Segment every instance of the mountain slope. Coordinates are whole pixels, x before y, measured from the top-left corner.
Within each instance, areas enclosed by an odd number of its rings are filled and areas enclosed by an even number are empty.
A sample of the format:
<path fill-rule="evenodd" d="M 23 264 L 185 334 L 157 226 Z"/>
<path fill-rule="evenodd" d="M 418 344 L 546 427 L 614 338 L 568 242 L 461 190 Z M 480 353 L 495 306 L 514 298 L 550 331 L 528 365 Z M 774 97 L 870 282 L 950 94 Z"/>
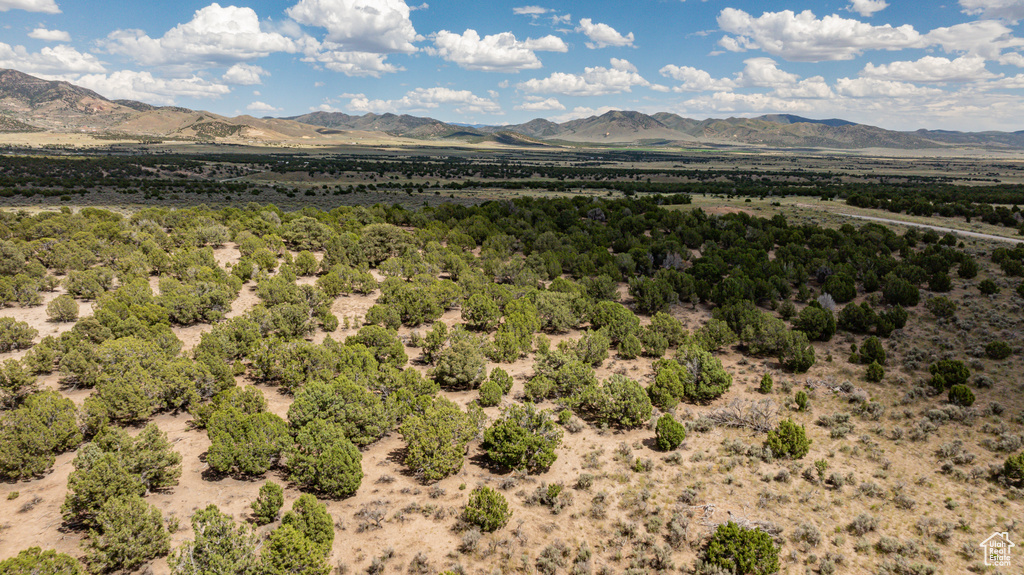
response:
<path fill-rule="evenodd" d="M 224 117 L 213 113 L 172 106 L 161 107 L 131 100 L 110 100 L 96 92 L 66 82 L 43 80 L 15 70 L 0 70 L 0 132 L 88 132 L 133 137 L 164 137 L 212 141 L 352 141 L 352 133 L 362 133 L 372 139 L 395 137 L 477 143 L 488 142 L 519 146 L 549 145 L 544 141 L 618 145 L 638 143 L 646 145 L 691 145 L 695 143 L 776 147 L 867 148 L 877 147 L 906 149 L 957 146 L 1024 149 L 1024 132 L 981 132 L 971 133 L 931 130 L 908 132 L 893 131 L 834 118 L 818 120 L 787 114 L 770 114 L 754 118 L 735 118 L 696 120 L 665 112 L 650 115 L 633 111 L 615 111 L 560 123 L 538 118 L 519 125 L 489 126 L 449 124 L 432 118 L 390 113 L 355 116 L 337 112 L 317 112 L 285 118 Z"/>

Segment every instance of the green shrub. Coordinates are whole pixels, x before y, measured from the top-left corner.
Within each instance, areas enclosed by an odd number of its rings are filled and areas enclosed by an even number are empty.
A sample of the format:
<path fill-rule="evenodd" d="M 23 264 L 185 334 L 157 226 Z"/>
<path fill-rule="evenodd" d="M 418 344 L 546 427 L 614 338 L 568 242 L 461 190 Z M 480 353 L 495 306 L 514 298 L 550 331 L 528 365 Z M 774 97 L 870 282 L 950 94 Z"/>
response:
<path fill-rule="evenodd" d="M 491 372 L 489 378 L 490 381 L 497 383 L 501 390 L 502 395 L 510 392 L 514 383 L 513 379 L 506 371 L 499 367 L 494 367 Z"/>
<path fill-rule="evenodd" d="M 501 385 L 489 379 L 480 386 L 478 402 L 483 407 L 491 407 L 499 404 L 503 395 Z"/>
<path fill-rule="evenodd" d="M 113 427 L 106 428 L 94 438 L 93 443 L 104 452 L 116 454 L 120 462 L 128 472 L 141 480 L 148 491 L 165 489 L 176 485 L 182 472 L 181 455 L 174 450 L 165 433 L 154 423 L 150 423 L 134 438 L 125 430 Z"/>
<path fill-rule="evenodd" d="M 293 261 L 293 266 L 298 276 L 311 276 L 315 274 L 320 265 L 314 254 L 307 250 L 302 250 Z"/>
<path fill-rule="evenodd" d="M 997 360 L 1007 359 L 1012 353 L 1012 348 L 1004 341 L 993 341 L 986 345 L 985 351 L 987 356 L 992 359 Z"/>
<path fill-rule="evenodd" d="M 382 326 L 387 329 L 397 331 L 401 326 L 401 316 L 399 311 L 395 306 L 382 304 L 375 304 L 370 307 L 365 315 L 364 322 L 369 325 L 375 325 Z"/>
<path fill-rule="evenodd" d="M 310 381 L 295 394 L 295 399 L 288 411 L 289 422 L 294 429 L 299 429 L 317 420 L 328 421 L 338 426 L 346 438 L 358 446 L 368 445 L 378 440 L 386 433 L 391 430 L 395 420 L 395 415 L 384 402 L 379 394 L 373 392 L 363 385 L 355 383 L 345 376 L 340 376 L 328 382 L 317 380 Z"/>
<path fill-rule="evenodd" d="M 952 288 L 951 279 L 947 273 L 937 273 L 929 278 L 929 290 L 936 292 L 949 292 Z"/>
<path fill-rule="evenodd" d="M 772 392 L 773 386 L 773 379 L 771 373 L 765 373 L 761 379 L 759 386 L 759 392 L 763 394 L 768 394 Z"/>
<path fill-rule="evenodd" d="M 997 284 L 993 280 L 989 279 L 985 279 L 980 282 L 978 286 L 980 292 L 984 295 L 991 295 L 998 294 L 1001 290 Z"/>
<path fill-rule="evenodd" d="M 531 472 L 537 472 L 547 469 L 557 458 L 555 451 L 562 441 L 562 430 L 556 423 L 550 411 L 536 409 L 532 404 L 528 403 L 524 405 L 513 405 L 503 410 L 502 414 L 484 433 L 483 447 L 492 461 L 515 470 L 527 470 Z"/>
<path fill-rule="evenodd" d="M 887 355 L 883 347 L 879 338 L 875 336 L 872 336 L 867 338 L 861 346 L 860 351 L 860 361 L 864 364 L 869 364 L 875 362 L 883 366 L 886 365 Z"/>
<path fill-rule="evenodd" d="M 955 405 L 966 407 L 973 405 L 975 397 L 972 391 L 965 385 L 956 384 L 949 389 L 948 396 L 949 402 Z"/>
<path fill-rule="evenodd" d="M 655 360 L 655 380 L 648 389 L 648 393 L 653 403 L 664 410 L 672 409 L 682 399 L 694 402 L 708 402 L 724 394 L 731 387 L 732 377 L 724 368 L 720 360 L 701 348 L 693 346 L 682 346 L 675 360 Z"/>
<path fill-rule="evenodd" d="M 866 333 L 878 322 L 878 316 L 867 301 L 860 304 L 847 304 L 839 313 L 837 321 L 837 327 L 846 331 L 857 333 Z"/>
<path fill-rule="evenodd" d="M 608 335 L 612 343 L 617 343 L 623 340 L 627 334 L 636 334 L 640 328 L 639 318 L 631 311 L 620 303 L 609 301 L 600 301 L 591 311 L 590 322 L 593 329 L 598 330 L 604 327 L 608 327 Z"/>
<path fill-rule="evenodd" d="M 944 296 L 929 298 L 925 303 L 926 309 L 938 318 L 950 318 L 956 315 L 958 306 L 955 302 Z"/>
<path fill-rule="evenodd" d="M 811 341 L 830 341 L 837 329 L 837 322 L 835 316 L 831 310 L 825 309 L 817 305 L 809 305 L 802 310 L 793 322 L 794 329 L 804 332 Z"/>
<path fill-rule="evenodd" d="M 556 347 L 559 351 L 573 355 L 581 362 L 590 366 L 597 367 L 607 358 L 610 341 L 607 328 L 597 330 L 587 330 L 582 332 L 578 340 L 564 340 Z M 629 333 L 623 340 L 629 339 Z"/>
<path fill-rule="evenodd" d="M 713 318 L 695 332 L 694 337 L 696 344 L 706 351 L 712 352 L 737 342 L 738 338 L 726 321 L 717 318 Z"/>
<path fill-rule="evenodd" d="M 627 334 L 618 345 L 618 354 L 621 359 L 629 360 L 638 357 L 643 351 L 643 345 L 638 337 L 633 334 Z"/>
<path fill-rule="evenodd" d="M 958 272 L 959 277 L 966 279 L 972 279 L 978 275 L 978 266 L 974 259 L 970 258 L 969 256 L 965 256 L 963 260 L 959 263 Z"/>
<path fill-rule="evenodd" d="M 856 297 L 856 287 L 853 279 L 843 274 L 833 274 L 827 278 L 822 287 L 822 293 L 831 295 L 836 303 L 847 303 Z"/>
<path fill-rule="evenodd" d="M 897 305 L 890 309 L 879 313 L 879 321 L 883 320 L 888 322 L 892 325 L 893 329 L 902 329 L 906 324 L 909 318 L 909 313 L 901 305 Z"/>
<path fill-rule="evenodd" d="M 296 432 L 294 445 L 287 450 L 286 462 L 289 472 L 289 479 L 318 492 L 334 498 L 346 497 L 356 492 L 360 485 L 363 475 L 361 464 L 361 455 L 357 447 L 346 438 L 340 426 L 333 422 L 316 419 L 307 424 Z"/>
<path fill-rule="evenodd" d="M 448 346 L 441 349 L 437 354 L 434 368 L 431 372 L 431 376 L 443 389 L 454 390 L 475 389 L 482 383 L 487 374 L 486 369 L 486 361 L 483 351 L 483 344 L 478 337 L 462 330 L 454 330 L 451 335 Z"/>
<path fill-rule="evenodd" d="M 652 405 L 647 393 L 639 383 L 619 374 L 615 374 L 600 383 L 591 383 L 575 393 L 567 400 L 567 404 L 583 419 L 613 426 L 629 428 L 641 427 L 651 418 Z"/>
<path fill-rule="evenodd" d="M 194 405 L 189 409 L 194 418 L 194 425 L 199 428 L 206 428 L 211 416 L 218 411 L 230 407 L 234 408 L 245 414 L 249 415 L 266 411 L 267 403 L 261 391 L 256 386 L 233 386 L 215 395 L 210 402 Z"/>
<path fill-rule="evenodd" d="M 865 376 L 866 380 L 872 382 L 881 382 L 885 375 L 885 371 L 881 364 L 876 361 L 872 361 L 872 363 L 868 365 Z"/>
<path fill-rule="evenodd" d="M 670 341 L 662 333 L 658 331 L 652 326 L 648 326 L 641 331 L 640 340 L 642 347 L 642 354 L 647 357 L 662 358 L 670 345 Z"/>
<path fill-rule="evenodd" d="M 0 317 L 0 353 L 4 353 L 20 349 L 25 349 L 31 347 L 33 340 L 38 334 L 38 330 L 30 327 L 28 323 L 19 321 L 9 317 Z"/>
<path fill-rule="evenodd" d="M 899 305 L 905 307 L 914 307 L 919 303 L 920 297 L 920 293 L 918 287 L 904 279 L 890 274 L 886 278 L 883 294 L 885 301 L 891 305 Z"/>
<path fill-rule="evenodd" d="M 492 532 L 504 526 L 512 515 L 505 497 L 500 493 L 486 486 L 481 486 L 474 489 L 470 494 L 469 500 L 463 512 L 462 519 L 468 523 L 476 526 L 486 532 Z"/>
<path fill-rule="evenodd" d="M 85 575 L 85 571 L 80 563 L 74 558 L 66 554 L 57 552 L 53 550 L 43 550 L 39 547 L 32 547 L 19 552 L 17 556 L 0 561 L 0 574 L 7 575 Z"/>
<path fill-rule="evenodd" d="M 970 371 L 963 361 L 945 359 L 934 363 L 929 366 L 929 371 L 932 375 L 931 385 L 937 389 L 941 390 L 950 388 L 955 385 L 965 385 L 970 377 Z"/>
<path fill-rule="evenodd" d="M 665 339 L 668 347 L 676 347 L 682 344 L 688 336 L 687 331 L 680 320 L 664 312 L 657 312 L 651 319 L 651 323 L 644 332 L 659 335 Z M 646 340 L 643 345 L 647 346 Z M 645 339 L 641 336 L 641 340 Z"/>
<path fill-rule="evenodd" d="M 678 422 L 669 414 L 663 414 L 658 420 L 656 426 L 656 443 L 658 448 L 663 451 L 671 451 L 677 448 L 686 437 L 686 430 L 684 425 Z"/>
<path fill-rule="evenodd" d="M 252 502 L 251 506 L 256 525 L 265 525 L 275 521 L 284 502 L 283 491 L 282 487 L 273 481 L 267 481 L 260 489 L 257 499 Z"/>
<path fill-rule="evenodd" d="M 806 411 L 808 404 L 808 396 L 805 392 L 801 390 L 795 394 L 794 400 L 798 407 L 798 411 Z"/>
<path fill-rule="evenodd" d="M 373 353 L 376 360 L 383 366 L 389 365 L 399 369 L 406 364 L 408 359 L 404 345 L 398 338 L 395 332 L 387 328 L 377 325 L 371 325 L 362 327 L 356 335 L 348 337 L 345 341 L 346 345 L 363 344 Z"/>
<path fill-rule="evenodd" d="M 705 567 L 719 568 L 725 573 L 737 575 L 770 575 L 778 572 L 780 565 L 778 556 L 779 551 L 770 535 L 760 530 L 741 527 L 730 521 L 719 525 L 703 552 L 702 561 Z"/>
<path fill-rule="evenodd" d="M 769 431 L 765 446 L 770 449 L 776 457 L 789 457 L 795 459 L 803 458 L 808 452 L 811 442 L 806 436 L 805 427 L 787 419 L 779 422 L 778 426 L 775 430 Z"/>
<path fill-rule="evenodd" d="M 1024 486 L 1024 452 L 1015 456 L 1008 457 L 1004 463 L 1003 474 L 1010 482 L 1020 486 Z"/>
<path fill-rule="evenodd" d="M 259 554 L 260 542 L 251 529 L 244 525 L 237 525 L 230 516 L 220 511 L 216 505 L 211 504 L 205 508 L 195 512 L 191 519 L 195 539 L 184 542 L 174 550 L 168 561 L 172 575 L 217 575 L 231 573 L 242 575 L 257 573 L 259 565 Z"/>
<path fill-rule="evenodd" d="M 490 331 L 497 323 L 501 316 L 501 312 L 497 304 L 493 298 L 487 296 L 482 293 L 472 293 L 462 306 L 461 315 L 463 321 L 472 329 L 480 331 Z"/>
<path fill-rule="evenodd" d="M 128 495 L 107 500 L 98 511 L 93 529 L 89 530 L 89 538 L 85 544 L 87 564 L 92 572 L 133 571 L 149 560 L 167 554 L 170 549 L 170 537 L 164 525 L 160 511 L 147 503 L 138 495 Z"/>
<path fill-rule="evenodd" d="M 264 575 L 329 575 L 331 569 L 322 553 L 321 548 L 291 525 L 283 525 L 271 533 L 270 537 L 262 547 L 261 564 L 255 572 Z"/>
<path fill-rule="evenodd" d="M 334 541 L 335 534 L 333 521 L 326 508 L 325 504 L 319 501 L 312 495 L 303 493 L 293 504 L 292 509 L 282 519 L 282 526 L 292 527 L 304 537 L 313 543 L 319 556 L 325 558 L 329 555 Z"/>
<path fill-rule="evenodd" d="M 207 453 L 207 463 L 215 472 L 225 474 L 236 473 L 246 476 L 261 475 L 277 464 L 282 452 L 290 442 L 287 424 L 277 415 L 267 412 L 252 414 L 245 414 L 232 406 L 212 414 L 207 429 L 212 444 Z"/>
<path fill-rule="evenodd" d="M 810 369 L 816 362 L 816 356 L 814 347 L 809 341 L 807 336 L 802 331 L 790 331 L 785 333 L 782 346 L 778 357 L 781 365 L 786 369 L 798 373 L 803 373 Z"/>
<path fill-rule="evenodd" d="M 49 390 L 27 396 L 18 408 L 8 411 L 0 411 L 0 479 L 7 480 L 26 479 L 43 473 L 53 465 L 56 454 L 75 448 L 83 439 L 77 423 L 77 412 L 73 402 L 55 391 Z"/>
<path fill-rule="evenodd" d="M 79 308 L 78 304 L 72 296 L 65 294 L 61 294 L 47 304 L 46 312 L 49 319 L 55 322 L 73 322 L 77 320 Z"/>
<path fill-rule="evenodd" d="M 424 408 L 422 412 L 408 417 L 400 428 L 406 447 L 405 465 L 427 481 L 437 481 L 455 473 L 461 469 L 466 452 L 466 447 L 469 441 L 476 436 L 479 428 L 477 421 L 467 413 L 460 410 L 456 404 L 444 398 L 437 398 Z"/>

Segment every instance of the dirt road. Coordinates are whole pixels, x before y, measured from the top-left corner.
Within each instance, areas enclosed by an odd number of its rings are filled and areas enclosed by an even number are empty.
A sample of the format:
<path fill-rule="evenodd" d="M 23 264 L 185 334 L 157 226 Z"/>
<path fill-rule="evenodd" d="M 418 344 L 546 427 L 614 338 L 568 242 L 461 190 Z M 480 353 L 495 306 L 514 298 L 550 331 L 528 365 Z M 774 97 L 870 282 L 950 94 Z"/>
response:
<path fill-rule="evenodd" d="M 965 236 L 974 238 L 1015 243 L 1024 243 L 1024 238 L 1017 238 L 1001 236 L 931 225 L 903 221 L 869 216 L 839 213 L 837 215 L 889 224 L 894 224 L 919 227 L 933 230 L 939 232 Z"/>

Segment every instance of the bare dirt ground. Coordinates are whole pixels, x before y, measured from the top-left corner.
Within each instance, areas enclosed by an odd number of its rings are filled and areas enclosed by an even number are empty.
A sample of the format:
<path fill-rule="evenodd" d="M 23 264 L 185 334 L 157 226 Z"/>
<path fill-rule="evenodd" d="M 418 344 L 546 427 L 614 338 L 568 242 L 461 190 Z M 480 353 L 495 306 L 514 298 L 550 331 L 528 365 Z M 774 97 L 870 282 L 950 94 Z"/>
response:
<path fill-rule="evenodd" d="M 818 362 L 806 375 L 783 374 L 774 359 L 749 359 L 732 348 L 719 355 L 735 381 L 728 394 L 709 405 L 680 405 L 675 416 L 691 422 L 726 405 L 765 399 L 756 388 L 765 371 L 775 375 L 775 391 L 768 396 L 785 416 L 805 425 L 813 443 L 805 460 L 768 462 L 742 454 L 744 447 L 760 447 L 765 436 L 741 429 L 720 428 L 691 432 L 674 461 L 654 449 L 652 429 L 625 431 L 586 426 L 579 433 L 566 433 L 556 461 L 547 472 L 533 476 L 512 475 L 492 469 L 477 440 L 471 444 L 461 472 L 428 487 L 409 474 L 401 463 L 403 442 L 397 431 L 363 450 L 363 485 L 352 498 L 325 502 L 337 526 L 331 561 L 340 574 L 364 572 L 374 558 L 394 549 L 385 572 L 406 573 L 418 552 L 424 554 L 433 573 L 459 563 L 470 573 L 533 573 L 539 552 L 557 541 L 573 548 L 586 540 L 594 552 L 594 567 L 624 572 L 644 536 L 660 547 L 666 523 L 674 512 L 687 518 L 686 545 L 670 553 L 674 566 L 686 572 L 697 556 L 702 538 L 726 519 L 770 522 L 782 529 L 782 573 L 803 573 L 827 556 L 837 559 L 838 573 L 873 573 L 896 557 L 875 546 L 883 535 L 909 544 L 903 552 L 911 562 L 934 564 L 940 573 L 961 573 L 982 559 L 977 544 L 996 529 L 1020 540 L 1024 505 L 986 478 L 987 466 L 1001 464 L 1007 454 L 990 452 L 979 445 L 982 438 L 999 437 L 992 429 L 1024 434 L 1024 426 L 1009 419 L 1023 411 L 1019 326 L 984 328 L 1012 342 L 1019 354 L 1000 363 L 981 359 L 982 372 L 995 380 L 991 388 L 975 389 L 980 414 L 971 426 L 944 422 L 922 442 L 895 436 L 897 428 L 907 432 L 941 402 L 940 398 L 904 400 L 905 393 L 927 376 L 901 361 L 914 347 L 939 357 L 947 345 L 971 337 L 930 317 L 920 305 L 899 343 L 887 342 L 891 360 L 882 384 L 863 382 L 863 367 L 845 362 L 851 345 L 864 338 L 842 335 L 816 346 Z M 181 520 L 172 545 L 192 537 L 189 516 L 210 503 L 243 522 L 262 482 L 210 477 L 203 459 L 210 443 L 205 432 L 190 427 L 188 414 L 160 414 L 155 420 L 184 459 L 179 485 L 146 497 L 166 515 Z M 81 557 L 82 532 L 64 530 L 59 516 L 74 453 L 60 455 L 51 471 L 35 480 L 0 484 L 0 559 L 37 544 Z M 481 483 L 501 488 L 514 512 L 508 527 L 483 537 L 474 548 L 459 551 L 464 535 L 452 530 L 470 489 Z M 880 419 L 851 416 L 852 430 L 841 438 L 815 423 L 819 416 L 856 410 L 850 394 L 833 391 L 846 380 L 886 408 Z M 352 335 L 379 293 L 338 298 L 331 307 L 343 324 L 333 334 L 316 333 L 315 341 Z M 939 445 L 959 439 L 976 458 L 971 466 L 984 472 L 963 480 L 940 472 Z M 650 359 L 621 360 L 613 353 L 596 372 L 601 379 L 620 372 L 647 385 L 654 377 Z M 987 312 L 970 311 L 977 322 L 997 322 L 1000 316 L 1020 312 L 1020 301 L 1006 288 L 1001 295 L 979 302 Z M 527 496 L 541 485 L 561 482 L 572 502 L 557 515 L 544 506 L 526 504 Z M 46 322 L 45 306 L 3 309 L 0 314 L 31 323 L 44 337 L 72 327 Z M 516 401 L 532 369 L 533 357 L 502 365 L 516 382 L 505 402 Z M 829 470 L 845 480 L 837 487 L 803 479 L 802 474 L 816 460 L 827 461 Z M 708 307 L 674 306 L 670 311 L 693 331 L 711 317 Z M 291 396 L 261 384 L 271 412 L 286 418 Z M 356 514 L 367 506 L 382 506 L 387 512 L 380 528 L 362 528 Z M 966 282 L 957 279 L 951 297 L 965 305 L 977 301 L 975 284 L 985 276 Z M 227 316 L 237 317 L 260 302 L 248 283 Z M 878 528 L 861 536 L 846 528 L 861 513 L 878 519 Z M 189 349 L 211 325 L 174 328 Z M 90 391 L 62 388 L 55 374 L 42 381 L 80 404 Z M 285 510 L 301 493 L 280 471 L 265 476 L 286 486 Z M 795 532 L 807 525 L 821 533 L 817 543 L 793 541 Z M 221 265 L 238 262 L 236 247 L 216 249 L 215 257 Z M 802 389 L 810 396 L 810 411 L 796 412 L 792 394 Z M 462 406 L 477 398 L 477 392 L 444 393 Z M 165 558 L 143 569 L 156 575 L 170 572 Z M 406 347 L 413 368 L 426 371 L 416 348 Z M 575 487 L 582 473 L 594 474 L 593 485 L 585 489 Z M 650 471 L 633 471 L 634 458 L 653 462 Z M 452 309 L 440 319 L 450 325 L 460 321 L 460 312 Z M 90 302 L 79 302 L 82 318 L 91 312 Z M 994 402 L 1002 407 L 1001 417 L 985 409 Z M 398 334 L 407 341 L 413 330 L 404 327 Z M 491 419 L 499 415 L 500 407 L 485 409 Z M 579 334 L 552 335 L 553 343 Z M 0 355 L 0 361 L 24 354 L 17 352 Z M 942 541 L 934 533 L 945 529 Z"/>

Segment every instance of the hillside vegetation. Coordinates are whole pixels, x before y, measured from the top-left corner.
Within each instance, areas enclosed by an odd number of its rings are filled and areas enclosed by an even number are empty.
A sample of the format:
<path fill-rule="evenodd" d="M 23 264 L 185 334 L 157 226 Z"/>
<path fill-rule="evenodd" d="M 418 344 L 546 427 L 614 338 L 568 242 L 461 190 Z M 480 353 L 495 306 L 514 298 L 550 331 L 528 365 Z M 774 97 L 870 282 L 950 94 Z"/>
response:
<path fill-rule="evenodd" d="M 985 572 L 978 544 L 995 530 L 1019 534 L 1024 510 L 1024 410 L 1020 338 L 1024 325 L 1024 246 L 997 248 L 915 229 L 901 234 L 879 224 L 827 228 L 772 218 L 665 208 L 687 198 L 647 194 L 631 198 L 531 198 L 411 209 L 382 205 L 292 211 L 256 202 L 221 209 L 148 207 L 123 214 L 95 208 L 0 213 L 0 479 L 0 573 L 98 573 L 151 569 L 155 573 L 573 573 L 908 573 Z"/>

